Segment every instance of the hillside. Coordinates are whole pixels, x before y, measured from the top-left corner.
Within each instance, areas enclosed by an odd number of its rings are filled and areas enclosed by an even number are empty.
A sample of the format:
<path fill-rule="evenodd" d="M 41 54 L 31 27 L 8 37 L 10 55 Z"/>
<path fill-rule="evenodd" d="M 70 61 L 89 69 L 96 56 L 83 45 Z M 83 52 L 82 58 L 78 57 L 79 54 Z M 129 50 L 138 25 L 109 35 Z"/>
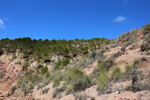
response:
<path fill-rule="evenodd" d="M 147 25 L 139 29 L 134 29 L 130 32 L 124 33 L 117 39 L 94 38 L 87 40 L 82 39 L 82 40 L 77 39 L 73 40 L 43 40 L 41 39 L 37 40 L 29 38 L 19 38 L 12 40 L 7 38 L 0 40 L 0 100 L 150 100 L 150 24 Z"/>

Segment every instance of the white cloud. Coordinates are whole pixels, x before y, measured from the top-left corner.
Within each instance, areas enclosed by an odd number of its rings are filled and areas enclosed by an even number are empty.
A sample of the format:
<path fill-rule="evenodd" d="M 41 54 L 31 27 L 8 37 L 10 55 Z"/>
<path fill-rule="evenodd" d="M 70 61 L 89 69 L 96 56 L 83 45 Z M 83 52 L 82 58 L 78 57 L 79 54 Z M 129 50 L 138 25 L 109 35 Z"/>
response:
<path fill-rule="evenodd" d="M 5 29 L 4 23 L 2 19 L 0 19 L 0 27 L 1 29 Z"/>
<path fill-rule="evenodd" d="M 0 25 L 3 25 L 4 24 L 2 19 L 0 19 Z"/>
<path fill-rule="evenodd" d="M 125 21 L 127 19 L 125 18 L 127 17 L 119 16 L 117 18 L 112 21 L 117 22 Z"/>

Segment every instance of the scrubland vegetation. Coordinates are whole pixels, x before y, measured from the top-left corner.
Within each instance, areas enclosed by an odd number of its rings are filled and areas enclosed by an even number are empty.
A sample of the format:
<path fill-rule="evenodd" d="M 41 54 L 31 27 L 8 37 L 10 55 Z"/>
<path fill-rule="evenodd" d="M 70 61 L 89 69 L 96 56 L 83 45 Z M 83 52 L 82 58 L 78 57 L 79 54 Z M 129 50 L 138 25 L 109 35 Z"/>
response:
<path fill-rule="evenodd" d="M 110 84 L 125 81 L 132 81 L 132 86 L 126 87 L 121 90 L 128 90 L 137 91 L 146 90 L 150 89 L 149 82 L 143 83 L 140 81 L 146 79 L 146 78 L 141 71 L 139 71 L 141 61 L 136 59 L 134 60 L 133 64 L 125 64 L 125 72 L 122 72 L 121 68 L 115 63 L 115 59 L 125 54 L 126 47 L 132 44 L 138 40 L 136 36 L 137 30 L 132 31 L 127 33 L 128 34 L 123 33 L 118 39 L 111 40 L 103 38 L 96 38 L 88 40 L 81 40 L 77 39 L 73 40 L 42 40 L 41 39 L 37 40 L 29 38 L 19 38 L 12 40 L 7 38 L 0 40 L 0 56 L 4 53 L 8 55 L 13 53 L 18 52 L 20 58 L 24 59 L 24 62 L 17 60 L 15 64 L 23 65 L 22 68 L 22 76 L 18 77 L 18 80 L 16 85 L 11 88 L 12 94 L 19 89 L 23 92 L 25 96 L 33 92 L 33 90 L 36 86 L 37 90 L 42 90 L 42 94 L 47 94 L 50 89 L 45 87 L 49 84 L 53 83 L 54 92 L 53 93 L 53 98 L 59 97 L 60 98 L 62 97 L 61 94 L 64 91 L 65 95 L 72 94 L 74 95 L 76 99 L 82 100 L 89 97 L 86 94 L 77 94 L 92 86 L 96 85 L 98 86 L 97 91 L 101 94 L 110 93 L 115 92 L 111 90 Z M 143 36 L 144 41 L 141 47 L 141 51 L 144 52 L 149 53 L 150 47 L 149 42 L 150 44 L 150 24 L 149 24 L 141 28 L 141 29 L 145 35 Z M 107 51 L 111 48 L 115 48 L 117 46 L 121 46 L 121 50 L 106 58 L 106 57 L 103 53 Z M 94 63 L 94 61 L 98 63 L 92 74 L 88 75 L 83 71 L 84 69 L 90 67 L 88 66 Z M 30 68 L 30 65 L 34 62 L 38 63 L 38 66 L 35 68 Z M 3 74 L 7 71 L 3 70 L 0 73 L 0 78 L 3 78 Z M 50 70 L 48 66 L 51 63 L 53 63 L 53 69 Z M 11 62 L 18 58 L 16 56 L 12 56 Z M 146 61 L 146 58 L 142 57 L 142 61 Z M 52 58 L 57 58 L 57 60 L 52 60 Z M 121 41 L 125 38 L 125 42 Z M 96 98 L 90 97 L 93 100 Z M 83 57 L 80 60 L 79 57 Z"/>

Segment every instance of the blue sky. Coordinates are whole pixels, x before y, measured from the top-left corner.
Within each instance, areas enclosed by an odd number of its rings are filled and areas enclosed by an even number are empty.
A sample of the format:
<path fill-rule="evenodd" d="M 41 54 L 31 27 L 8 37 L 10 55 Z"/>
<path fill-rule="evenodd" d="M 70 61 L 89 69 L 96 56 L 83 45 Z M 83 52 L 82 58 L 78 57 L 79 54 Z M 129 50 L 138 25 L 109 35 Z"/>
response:
<path fill-rule="evenodd" d="M 30 37 L 33 39 L 67 39 L 65 40 L 78 38 L 81 39 L 101 38 L 103 37 L 112 39 L 117 37 L 124 32 L 127 32 L 134 28 L 139 28 L 144 25 L 150 22 L 150 0 L 0 0 L 0 39 L 5 38 L 9 38 L 11 39 L 23 37 Z"/>

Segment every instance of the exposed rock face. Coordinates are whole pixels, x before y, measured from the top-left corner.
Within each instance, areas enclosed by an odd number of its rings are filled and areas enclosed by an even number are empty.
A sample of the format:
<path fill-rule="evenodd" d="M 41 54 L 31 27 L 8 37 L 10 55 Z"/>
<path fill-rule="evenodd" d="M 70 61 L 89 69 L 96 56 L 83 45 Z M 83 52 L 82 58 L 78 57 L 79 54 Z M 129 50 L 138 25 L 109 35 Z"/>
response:
<path fill-rule="evenodd" d="M 136 35 L 137 35 L 137 40 L 141 40 L 141 39 L 144 35 L 144 33 L 140 30 L 139 29 Z"/>
<path fill-rule="evenodd" d="M 58 56 L 53 56 L 51 59 L 51 61 L 56 62 L 60 59 L 59 58 Z"/>
<path fill-rule="evenodd" d="M 92 51 L 86 52 L 85 51 L 85 55 L 80 55 L 76 53 L 76 54 L 73 59 L 68 56 L 60 56 L 56 54 L 58 56 L 52 56 L 52 58 L 50 59 L 43 60 L 43 61 L 39 63 L 40 62 L 35 61 L 31 63 L 32 59 L 33 58 L 26 57 L 21 59 L 21 57 L 13 61 L 12 60 L 7 54 L 4 58 L 0 56 L 0 71 L 4 69 L 6 70 L 6 72 L 3 77 L 0 81 L 0 100 L 77 100 L 75 96 L 76 96 L 77 93 L 80 97 L 82 93 L 88 96 L 86 99 L 80 99 L 83 100 L 92 100 L 92 99 L 88 97 L 93 97 L 97 100 L 149 100 L 150 98 L 150 91 L 148 90 L 139 90 L 141 91 L 135 93 L 131 90 L 127 91 L 126 88 L 132 85 L 132 80 L 125 78 L 124 80 L 121 76 L 120 80 L 113 82 L 112 81 L 108 83 L 108 89 L 104 92 L 107 94 L 104 94 L 100 91 L 98 91 L 98 84 L 92 83 L 93 85 L 90 86 L 83 90 L 74 93 L 74 91 L 69 94 L 70 95 L 66 94 L 67 89 L 63 91 L 64 87 L 63 89 L 62 87 L 66 85 L 64 84 L 66 81 L 62 79 L 59 80 L 60 83 L 59 86 L 54 87 L 54 80 L 46 81 L 44 81 L 49 79 L 49 77 L 47 78 L 46 74 L 43 74 L 44 80 L 40 81 L 40 82 L 31 88 L 33 92 L 26 95 L 25 95 L 23 90 L 21 90 L 21 88 L 18 89 L 13 93 L 12 94 L 11 87 L 17 84 L 18 80 L 17 76 L 20 74 L 21 77 L 26 77 L 24 73 L 27 73 L 21 71 L 23 67 L 23 63 L 19 65 L 15 63 L 16 61 L 21 60 L 25 61 L 24 59 L 28 60 L 30 62 L 28 68 L 32 69 L 33 73 L 30 73 L 34 75 L 41 73 L 34 73 L 35 69 L 39 69 L 39 70 L 43 68 L 43 66 L 47 66 L 51 76 L 52 74 L 52 78 L 56 77 L 55 82 L 57 78 L 57 74 L 63 76 L 70 76 L 67 74 L 60 74 L 68 70 L 71 70 L 67 67 L 76 67 L 80 68 L 81 67 L 81 71 L 87 76 L 91 76 L 93 77 L 93 75 L 95 79 L 94 81 L 98 78 L 96 74 L 97 74 L 98 64 L 100 64 L 106 60 L 111 57 L 114 61 L 115 64 L 113 64 L 111 59 L 109 66 L 110 65 L 116 65 L 111 67 L 107 74 L 108 74 L 108 78 L 111 73 L 110 71 L 112 71 L 111 68 L 115 67 L 115 66 L 119 67 L 122 75 L 126 75 L 126 66 L 124 65 L 128 64 L 132 65 L 134 61 L 134 60 L 138 60 L 140 63 L 140 67 L 135 70 L 140 71 L 144 74 L 138 74 L 141 75 L 148 76 L 150 71 L 150 56 L 143 53 L 146 53 L 142 51 L 141 50 L 141 45 L 145 40 L 141 38 L 145 35 L 144 34 L 141 30 L 134 30 L 130 33 L 134 33 L 127 36 L 128 37 L 124 36 L 119 43 L 121 45 L 125 43 L 130 41 L 131 36 L 137 37 L 138 41 L 135 42 L 128 45 L 127 46 L 125 51 L 121 51 L 122 46 L 118 46 L 108 49 L 110 50 L 105 51 L 102 57 L 104 57 L 102 61 L 98 62 L 99 58 L 94 54 L 90 59 L 86 59 L 87 53 L 91 52 Z M 70 62 L 69 62 L 68 66 L 64 66 L 56 73 L 51 73 L 53 70 L 57 61 L 62 59 L 63 57 L 70 58 Z M 56 89 L 60 91 L 55 92 L 61 95 L 57 95 L 54 99 L 53 94 Z M 83 59 L 83 63 L 79 64 L 79 66 L 75 65 L 82 61 Z M 145 80 L 150 80 L 150 77 L 141 81 L 145 82 Z M 43 85 L 44 86 L 39 89 L 36 88 L 41 85 L 41 86 Z M 48 89 L 47 93 L 42 92 L 46 89 Z M 118 51 L 119 52 L 123 52 L 121 55 L 118 55 Z M 103 49 L 100 49 L 95 52 L 98 52 Z M 119 56 L 111 56 L 115 54 Z M 70 82 L 69 85 L 65 88 L 69 88 Z M 85 65 L 85 67 L 84 67 L 81 65 Z M 88 77 L 87 78 L 86 76 L 87 80 L 89 80 Z M 41 80 L 42 78 L 38 79 Z M 78 88 L 81 89 L 82 87 Z M 29 74 L 28 72 L 27 75 Z M 83 85 L 78 85 L 81 86 Z M 114 92 L 117 91 L 116 93 Z"/>
<path fill-rule="evenodd" d="M 126 38 L 125 38 L 121 40 L 119 44 L 122 45 L 126 40 Z"/>

